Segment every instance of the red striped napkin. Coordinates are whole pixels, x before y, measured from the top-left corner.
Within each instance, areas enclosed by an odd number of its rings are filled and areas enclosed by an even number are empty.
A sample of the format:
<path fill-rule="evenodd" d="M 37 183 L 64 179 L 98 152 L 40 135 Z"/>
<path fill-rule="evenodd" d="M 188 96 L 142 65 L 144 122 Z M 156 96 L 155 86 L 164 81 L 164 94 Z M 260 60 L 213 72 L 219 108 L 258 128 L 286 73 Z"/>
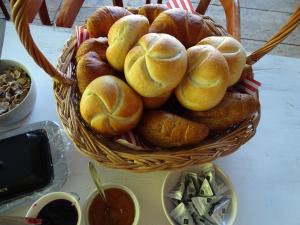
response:
<path fill-rule="evenodd" d="M 235 85 L 235 87 L 237 87 L 239 91 L 244 92 L 242 93 L 247 93 L 251 95 L 256 95 L 258 89 L 261 85 L 261 83 L 257 81 L 252 78 L 244 78 L 242 81 Z"/>
<path fill-rule="evenodd" d="M 195 11 L 190 0 L 171 0 L 167 2 L 166 5 L 169 8 L 178 8 L 186 10 L 190 12 L 194 13 Z"/>
<path fill-rule="evenodd" d="M 84 26 L 76 26 L 75 29 L 77 41 L 77 47 L 79 47 L 83 41 L 84 41 L 90 38 L 90 36 L 87 30 L 87 29 L 84 28 Z"/>

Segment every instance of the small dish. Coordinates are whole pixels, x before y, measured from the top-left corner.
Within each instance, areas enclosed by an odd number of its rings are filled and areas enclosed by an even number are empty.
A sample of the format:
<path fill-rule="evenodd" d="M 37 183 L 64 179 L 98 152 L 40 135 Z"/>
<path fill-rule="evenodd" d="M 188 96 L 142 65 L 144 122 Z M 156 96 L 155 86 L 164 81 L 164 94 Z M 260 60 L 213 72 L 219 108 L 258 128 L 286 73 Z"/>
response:
<path fill-rule="evenodd" d="M 214 164 L 210 163 L 205 163 L 207 164 L 198 165 L 186 168 L 180 170 L 174 171 L 169 172 L 166 177 L 163 184 L 162 195 L 162 203 L 165 214 L 170 224 L 175 225 L 179 225 L 171 218 L 169 214 L 174 208 L 174 206 L 171 201 L 167 196 L 169 192 L 173 189 L 180 179 L 183 172 L 194 172 L 196 173 L 200 171 L 202 167 L 210 165 L 213 165 L 215 169 L 216 175 L 216 177 L 219 177 L 229 189 L 229 194 L 231 198 L 231 202 L 228 209 L 227 213 L 225 216 L 224 221 L 224 225 L 233 225 L 237 214 L 237 197 L 232 184 L 229 177 L 226 175 L 222 169 Z"/>
<path fill-rule="evenodd" d="M 109 190 L 107 189 L 115 188 L 120 189 L 124 191 L 130 196 L 134 206 L 135 211 L 134 218 L 132 224 L 133 225 L 138 225 L 139 221 L 140 213 L 140 209 L 138 200 L 133 192 L 127 187 L 123 185 L 117 184 L 104 184 L 104 190 Z M 97 189 L 96 189 L 91 192 L 91 193 L 87 198 L 86 202 L 84 206 L 84 220 L 86 225 L 90 225 L 91 223 L 90 224 L 89 214 L 92 203 L 96 196 L 99 195 Z"/>
<path fill-rule="evenodd" d="M 40 198 L 35 202 L 33 204 L 28 211 L 26 215 L 26 217 L 37 218 L 37 217 L 42 210 L 44 208 L 49 204 L 57 200 L 65 200 L 71 203 L 70 205 L 74 206 L 76 208 L 77 214 L 77 223 L 73 225 L 81 225 L 81 221 L 82 217 L 81 214 L 81 210 L 80 205 L 78 200 L 79 200 L 77 195 L 71 193 L 61 192 L 52 192 Z M 57 214 L 56 217 L 57 219 Z"/>
<path fill-rule="evenodd" d="M 18 62 L 11 60 L 0 59 L 0 73 L 12 67 L 19 68 L 26 72 L 26 74 L 30 77 L 31 85 L 30 83 L 30 88 L 25 98 L 14 108 L 0 115 L 0 132 L 15 128 L 16 124 L 27 116 L 32 110 L 34 106 L 36 99 L 36 89 L 34 81 L 30 73 L 26 67 Z"/>

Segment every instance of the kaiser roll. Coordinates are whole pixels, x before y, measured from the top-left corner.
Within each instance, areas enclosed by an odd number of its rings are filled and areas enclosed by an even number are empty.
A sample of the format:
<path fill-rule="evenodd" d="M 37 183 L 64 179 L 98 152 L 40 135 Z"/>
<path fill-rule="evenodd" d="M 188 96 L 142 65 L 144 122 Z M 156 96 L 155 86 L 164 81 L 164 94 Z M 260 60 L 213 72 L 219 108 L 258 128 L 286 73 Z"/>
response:
<path fill-rule="evenodd" d="M 105 136 L 111 136 L 120 134 L 129 131 L 135 127 L 139 121 L 141 117 L 143 109 L 142 99 L 124 82 L 118 78 L 113 76 L 107 75 L 98 78 L 91 82 L 83 93 L 80 103 L 80 112 L 83 119 L 96 131 Z"/>
<path fill-rule="evenodd" d="M 133 89 L 141 95 L 145 97 L 156 97 L 164 94 L 170 91 L 176 87 L 184 76 L 187 66 L 187 57 L 186 50 L 182 44 L 175 38 L 167 34 L 160 34 L 150 33 L 145 35 L 140 39 L 135 47 L 130 50 L 126 57 L 124 69 L 126 80 Z"/>
<path fill-rule="evenodd" d="M 95 52 L 89 52 L 81 57 L 77 65 L 76 70 L 76 75 L 79 89 L 82 94 L 83 92 L 90 82 L 91 82 L 96 78 L 103 75 L 110 75 L 114 74 L 114 72 L 110 65 L 103 61 L 101 59 L 97 53 Z"/>
<path fill-rule="evenodd" d="M 76 54 L 75 58 L 77 63 L 78 63 L 81 57 L 87 53 L 91 51 L 93 51 L 96 53 L 97 53 L 101 60 L 106 61 L 106 50 L 108 46 L 108 43 L 107 38 L 103 37 L 98 37 L 100 38 L 91 38 L 84 41 L 79 47 L 76 53 Z"/>
<path fill-rule="evenodd" d="M 229 71 L 227 63 L 225 59 L 219 51 L 215 48 L 209 45 L 201 45 L 192 47 L 187 50 L 188 60 L 188 67 L 187 72 L 185 77 L 178 86 L 175 91 L 176 96 L 179 102 L 185 107 L 192 110 L 198 111 L 202 111 L 210 109 L 217 105 L 221 101 L 225 94 L 228 85 L 229 77 Z"/>
<path fill-rule="evenodd" d="M 131 14 L 129 11 L 122 7 L 112 6 L 105 6 L 96 10 L 87 20 L 86 26 L 88 31 L 92 38 L 93 37 L 107 36 L 109 30 L 112 25 L 119 19 L 127 15 Z"/>
<path fill-rule="evenodd" d="M 138 11 L 138 14 L 146 16 L 149 21 L 150 24 L 152 24 L 152 23 L 158 15 L 162 12 L 169 9 L 168 8 L 166 5 L 160 4 L 147 4 L 145 5 L 140 7 Z"/>
<path fill-rule="evenodd" d="M 200 41 L 197 45 L 211 45 L 219 50 L 225 58 L 228 64 L 229 68 L 229 86 L 234 85 L 239 79 L 242 73 L 244 67 L 246 63 L 246 52 L 240 42 L 233 38 L 228 36 L 211 36 L 213 37 L 208 37 Z"/>
<path fill-rule="evenodd" d="M 211 36 L 220 36 L 224 34 L 220 30 L 216 29 L 212 29 L 211 21 L 200 15 L 191 13 L 181 9 L 170 9 L 163 12 L 158 15 L 158 16 L 153 22 L 150 27 L 149 32 L 154 33 L 166 33 L 171 35 L 178 39 L 186 48 L 196 45 L 199 41 L 206 37 Z"/>
<path fill-rule="evenodd" d="M 115 22 L 109 31 L 108 36 L 108 42 L 109 46 L 106 53 L 107 59 L 113 68 L 119 71 L 124 71 L 124 64 L 125 58 L 128 52 L 136 43 L 142 36 L 148 32 L 149 27 L 149 23 L 146 17 L 139 15 L 130 15 L 122 18 Z"/>

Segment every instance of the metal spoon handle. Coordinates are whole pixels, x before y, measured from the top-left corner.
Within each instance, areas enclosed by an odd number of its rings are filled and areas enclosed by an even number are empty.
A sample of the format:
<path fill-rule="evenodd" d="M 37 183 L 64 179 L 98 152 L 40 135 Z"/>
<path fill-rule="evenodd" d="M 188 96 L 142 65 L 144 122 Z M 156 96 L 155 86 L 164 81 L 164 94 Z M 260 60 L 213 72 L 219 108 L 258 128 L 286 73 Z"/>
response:
<path fill-rule="evenodd" d="M 99 177 L 95 168 L 92 162 L 90 160 L 89 165 L 89 167 L 90 173 L 95 184 L 98 191 L 102 198 L 106 201 L 105 192 L 103 188 L 103 187 L 100 177 Z"/>

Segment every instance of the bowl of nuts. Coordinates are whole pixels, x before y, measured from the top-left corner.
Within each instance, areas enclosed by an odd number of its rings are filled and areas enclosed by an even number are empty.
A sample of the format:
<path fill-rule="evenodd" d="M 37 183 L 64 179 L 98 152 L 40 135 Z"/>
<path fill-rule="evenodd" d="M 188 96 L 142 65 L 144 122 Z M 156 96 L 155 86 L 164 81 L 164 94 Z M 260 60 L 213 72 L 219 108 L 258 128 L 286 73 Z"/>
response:
<path fill-rule="evenodd" d="M 11 60 L 7 60 L 1 59 L 0 62 L 0 132 L 10 129 L 14 127 L 31 112 L 35 103 L 36 97 L 36 90 L 34 82 L 31 77 L 29 71 L 21 64 L 15 61 Z"/>

